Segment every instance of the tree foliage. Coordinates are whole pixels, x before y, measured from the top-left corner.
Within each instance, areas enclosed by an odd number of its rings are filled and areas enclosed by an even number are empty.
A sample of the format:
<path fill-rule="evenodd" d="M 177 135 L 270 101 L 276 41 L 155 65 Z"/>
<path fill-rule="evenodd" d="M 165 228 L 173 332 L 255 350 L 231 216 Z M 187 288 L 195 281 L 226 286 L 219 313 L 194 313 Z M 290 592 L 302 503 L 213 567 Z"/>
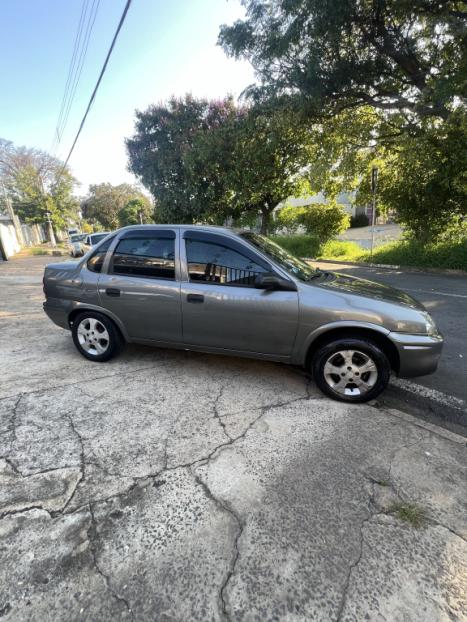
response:
<path fill-rule="evenodd" d="M 122 227 L 139 224 L 148 224 L 154 221 L 154 209 L 150 201 L 145 197 L 144 199 L 140 198 L 130 200 L 118 213 L 119 225 Z"/>
<path fill-rule="evenodd" d="M 11 201 L 15 211 L 22 221 L 30 224 L 47 222 L 49 217 L 55 229 L 65 229 L 70 221 L 77 221 L 78 202 L 72 193 L 77 182 L 68 169 L 64 169 L 61 161 L 40 150 L 23 147 L 15 147 L 10 141 L 0 140 L 0 180 Z"/>
<path fill-rule="evenodd" d="M 112 230 L 116 229 L 120 226 L 119 215 L 120 211 L 127 205 L 129 201 L 136 199 L 149 204 L 147 197 L 139 190 L 136 187 L 126 183 L 115 186 L 109 183 L 103 183 L 89 186 L 89 194 L 83 201 L 81 205 L 83 217 L 90 221 L 100 224 L 106 230 Z"/>
<path fill-rule="evenodd" d="M 203 99 L 198 100 L 188 96 L 183 99 L 172 98 L 166 105 L 156 105 L 149 107 L 145 112 L 136 112 L 135 135 L 126 141 L 129 158 L 129 168 L 151 193 L 157 204 L 157 218 L 163 222 L 196 222 L 208 209 L 207 201 L 211 208 L 216 200 L 221 201 L 223 194 L 222 180 L 219 176 L 217 185 L 208 181 L 203 175 L 193 177 L 191 168 L 187 163 L 187 157 L 193 147 L 193 142 L 196 136 L 218 122 L 220 116 L 230 114 L 230 104 L 216 106 Z M 218 209 L 222 208 L 219 202 Z"/>
<path fill-rule="evenodd" d="M 261 0 L 243 0 L 247 11 L 246 19 L 221 28 L 219 42 L 229 54 L 250 60 L 261 82 L 260 87 L 250 91 L 259 96 L 296 96 L 299 104 L 316 114 L 327 112 L 334 114 L 343 109 L 366 105 L 387 111 L 403 112 L 409 124 L 425 117 L 447 117 L 457 95 L 466 95 L 467 44 L 465 3 L 452 0 L 438 2 L 431 0 Z"/>
<path fill-rule="evenodd" d="M 385 150 L 383 164 L 381 168 L 379 197 L 383 205 L 396 211 L 400 222 L 406 227 L 408 236 L 423 243 L 449 240 L 454 242 L 467 238 L 467 121 L 465 116 L 459 111 L 446 122 L 436 127 L 430 128 L 409 141 L 400 140 L 389 152 Z M 368 190 L 369 180 L 366 184 Z"/>
<path fill-rule="evenodd" d="M 236 107 L 231 97 L 218 101 L 199 100 L 187 95 L 183 100 L 172 99 L 165 105 L 153 106 L 146 111 L 137 113 L 135 134 L 127 143 L 131 169 L 151 192 L 157 204 L 157 216 L 167 222 L 202 222 L 220 223 L 229 216 L 238 219 L 248 214 L 261 215 L 263 231 L 267 229 L 271 212 L 279 202 L 291 195 L 302 192 L 305 181 L 302 171 L 309 158 L 310 136 L 306 126 L 296 122 L 291 114 L 276 111 L 264 106 Z"/>

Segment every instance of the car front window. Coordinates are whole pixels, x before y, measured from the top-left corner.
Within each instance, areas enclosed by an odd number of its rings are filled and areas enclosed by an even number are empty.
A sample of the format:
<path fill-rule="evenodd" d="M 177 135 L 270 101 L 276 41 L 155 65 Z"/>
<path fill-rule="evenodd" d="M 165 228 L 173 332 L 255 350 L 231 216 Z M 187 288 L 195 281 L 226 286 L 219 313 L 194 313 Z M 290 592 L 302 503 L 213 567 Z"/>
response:
<path fill-rule="evenodd" d="M 247 241 L 252 244 L 258 249 L 274 261 L 290 274 L 302 281 L 308 281 L 315 277 L 318 273 L 318 271 L 302 260 L 296 257 L 268 238 L 262 235 L 251 232 L 244 232 L 239 235 Z"/>

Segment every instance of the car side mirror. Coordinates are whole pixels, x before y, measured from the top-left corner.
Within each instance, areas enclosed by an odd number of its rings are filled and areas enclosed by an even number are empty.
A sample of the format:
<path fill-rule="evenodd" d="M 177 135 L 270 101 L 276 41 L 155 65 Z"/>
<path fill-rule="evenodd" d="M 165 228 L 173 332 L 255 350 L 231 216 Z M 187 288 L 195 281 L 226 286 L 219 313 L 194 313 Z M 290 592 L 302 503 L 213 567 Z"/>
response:
<path fill-rule="evenodd" d="M 261 273 L 256 276 L 254 282 L 254 287 L 257 289 L 261 289 L 269 291 L 277 290 L 296 291 L 296 287 L 294 283 L 278 276 L 276 274 L 265 272 L 267 273 Z"/>

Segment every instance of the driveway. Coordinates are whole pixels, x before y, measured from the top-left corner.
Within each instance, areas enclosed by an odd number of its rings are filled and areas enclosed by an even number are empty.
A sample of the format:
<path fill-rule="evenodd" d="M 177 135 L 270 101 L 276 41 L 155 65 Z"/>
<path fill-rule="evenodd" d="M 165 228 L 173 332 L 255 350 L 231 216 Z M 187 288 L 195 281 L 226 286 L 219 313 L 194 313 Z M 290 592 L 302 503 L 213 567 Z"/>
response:
<path fill-rule="evenodd" d="M 349 228 L 338 236 L 338 240 L 354 242 L 365 249 L 371 249 L 372 226 L 367 226 L 365 227 L 361 227 Z M 374 234 L 374 247 L 401 239 L 403 234 L 402 228 L 397 224 L 385 224 L 381 225 L 375 225 Z"/>
<path fill-rule="evenodd" d="M 467 466 L 465 438 L 386 407 L 342 405 L 322 397 L 301 371 L 277 364 L 131 346 L 117 359 L 101 366 L 78 356 L 68 332 L 54 326 L 42 312 L 41 272 L 49 257 L 13 260 L 0 266 L 0 617 L 4 620 L 156 620 L 160 621 L 225 620 L 369 620 L 414 621 L 461 620 L 467 617 L 467 529 L 466 512 Z"/>

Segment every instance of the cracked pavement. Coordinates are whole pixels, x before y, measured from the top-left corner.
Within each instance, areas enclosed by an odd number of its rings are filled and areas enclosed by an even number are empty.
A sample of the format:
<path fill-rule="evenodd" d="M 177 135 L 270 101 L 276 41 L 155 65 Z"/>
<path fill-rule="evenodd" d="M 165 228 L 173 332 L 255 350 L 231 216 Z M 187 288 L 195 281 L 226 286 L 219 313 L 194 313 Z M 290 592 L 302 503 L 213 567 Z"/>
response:
<path fill-rule="evenodd" d="M 101 365 L 84 360 L 74 349 L 69 333 L 53 325 L 41 312 L 41 257 L 0 264 L 0 301 L 1 361 L 0 416 L 0 620 L 140 620 L 181 621 L 332 620 L 449 621 L 467 619 L 467 526 L 466 515 L 467 465 L 465 439 L 398 412 L 369 406 L 348 406 L 325 399 L 299 370 L 270 363 L 131 346 L 117 360 Z M 397 507 L 417 507 L 424 516 L 420 528 L 402 519 Z"/>

